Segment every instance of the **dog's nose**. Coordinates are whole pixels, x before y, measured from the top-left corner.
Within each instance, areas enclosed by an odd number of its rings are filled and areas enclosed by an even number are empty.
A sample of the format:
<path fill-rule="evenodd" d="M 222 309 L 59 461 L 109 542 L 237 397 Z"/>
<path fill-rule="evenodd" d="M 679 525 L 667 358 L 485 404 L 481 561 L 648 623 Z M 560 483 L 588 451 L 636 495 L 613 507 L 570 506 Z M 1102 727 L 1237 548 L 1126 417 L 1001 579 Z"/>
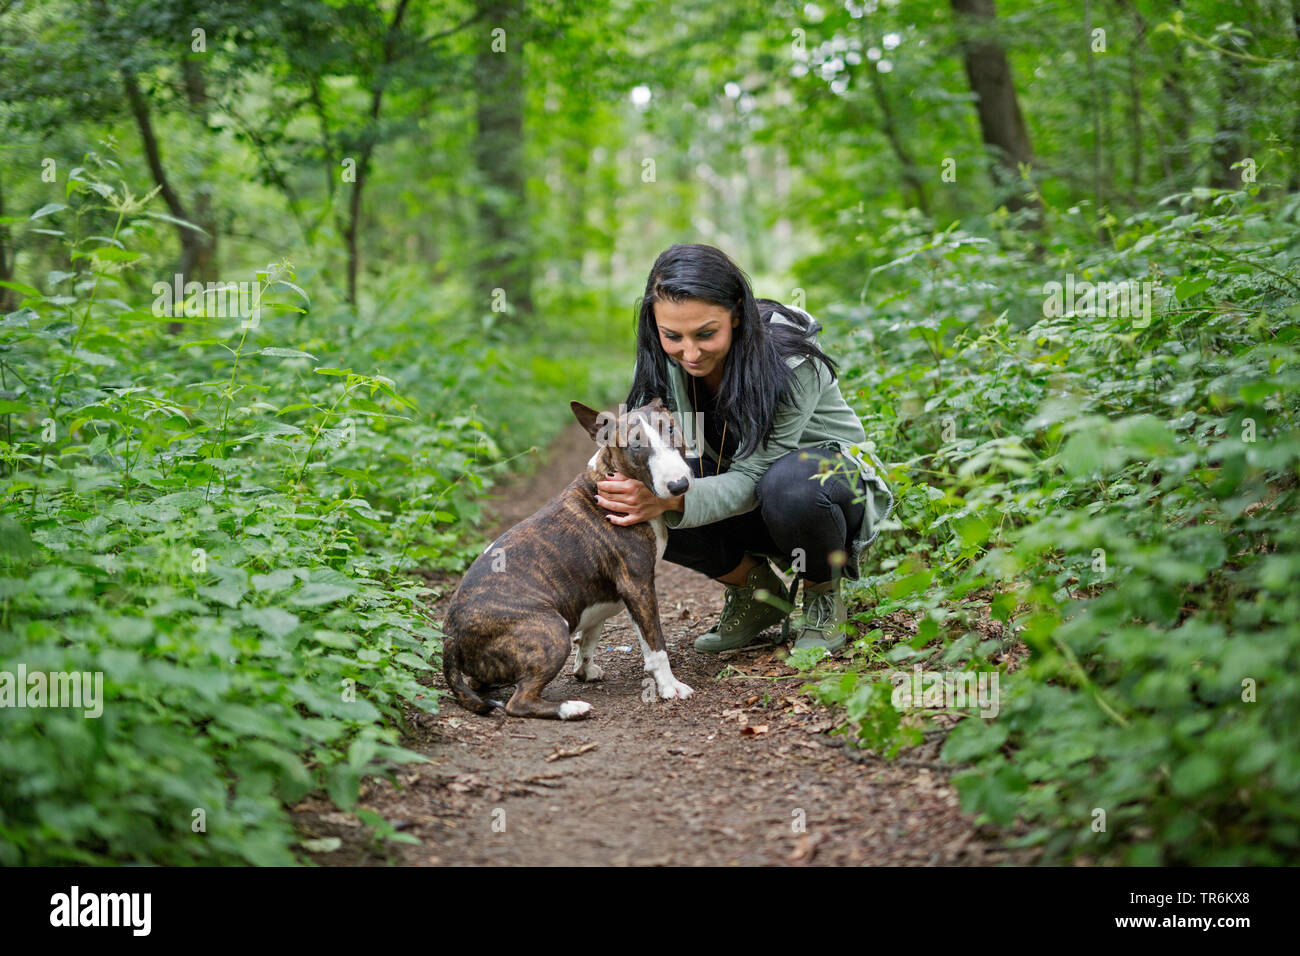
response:
<path fill-rule="evenodd" d="M 674 481 L 670 481 L 667 486 L 670 493 L 676 495 L 684 493 L 689 488 L 689 479 L 684 477 Z"/>

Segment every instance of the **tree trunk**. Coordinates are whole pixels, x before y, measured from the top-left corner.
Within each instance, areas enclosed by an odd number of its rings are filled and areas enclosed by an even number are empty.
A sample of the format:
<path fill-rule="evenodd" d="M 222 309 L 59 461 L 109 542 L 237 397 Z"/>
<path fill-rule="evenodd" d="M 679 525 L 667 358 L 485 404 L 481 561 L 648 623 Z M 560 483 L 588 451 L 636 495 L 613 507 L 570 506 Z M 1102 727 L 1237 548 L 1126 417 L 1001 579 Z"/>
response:
<path fill-rule="evenodd" d="M 1130 146 L 1130 179 L 1132 196 L 1136 197 L 1142 186 L 1144 164 L 1141 77 L 1141 67 L 1139 55 L 1146 45 L 1147 24 L 1144 17 L 1126 0 L 1120 0 L 1120 6 L 1129 13 L 1133 22 L 1134 36 L 1129 46 L 1128 67 Z"/>
<path fill-rule="evenodd" d="M 156 184 L 172 217 L 188 222 L 194 222 L 166 175 L 157 139 L 153 127 L 148 103 L 140 89 L 135 74 L 128 70 L 122 70 L 122 79 L 129 106 L 140 133 L 146 160 Z M 181 249 L 178 271 L 182 277 L 182 282 L 208 280 L 199 278 L 198 270 L 201 264 L 210 261 L 204 255 L 202 234 L 184 226 L 175 226 Z M 170 332 L 177 335 L 183 328 L 183 323 L 174 321 L 167 326 Z"/>
<path fill-rule="evenodd" d="M 1026 228 L 1039 228 L 1042 224 L 1042 203 L 1029 193 L 1020 179 L 1019 166 L 1033 163 L 1032 148 L 1019 105 L 1008 61 L 994 34 L 996 13 L 994 0 L 951 0 L 961 34 L 965 68 L 972 92 L 977 96 L 977 111 L 983 141 L 992 155 L 992 172 L 996 184 L 1009 193 L 1006 204 L 1010 211 L 1027 210 L 1030 215 L 1025 221 Z"/>
<path fill-rule="evenodd" d="M 0 221 L 0 277 L 0 281 L 12 281 L 14 265 L 12 255 L 9 248 L 10 236 L 8 225 Z M 13 291 L 7 288 L 0 287 L 0 314 L 5 314 L 12 311 L 14 304 Z M 2 182 L 0 185 L 0 220 L 5 217 L 5 208 Z"/>
<path fill-rule="evenodd" d="M 1106 202 L 1105 192 L 1103 184 L 1103 138 L 1101 112 L 1103 102 L 1099 93 L 1095 57 L 1092 47 L 1092 24 L 1090 0 L 1085 0 L 1085 35 L 1087 46 L 1088 93 L 1087 97 L 1093 134 L 1092 151 L 1094 206 L 1099 214 Z"/>
<path fill-rule="evenodd" d="M 349 199 L 348 214 L 343 230 L 347 251 L 347 302 L 356 307 L 360 252 L 358 242 L 362 212 L 362 196 L 378 134 L 378 126 L 385 86 L 386 68 L 394 61 L 402 22 L 410 0 L 400 0 L 386 32 L 380 66 L 375 70 L 369 115 L 369 135 L 365 136 L 356 161 L 355 180 Z"/>
<path fill-rule="evenodd" d="M 473 148 L 474 162 L 481 178 L 478 198 L 479 245 L 476 270 L 480 300 L 488 308 L 497 305 L 496 289 L 504 290 L 508 312 L 515 322 L 522 322 L 533 314 L 531 287 L 532 275 L 523 142 L 524 88 L 524 53 L 522 45 L 525 10 L 523 0 L 479 0 L 478 8 L 484 28 L 480 36 L 475 68 L 477 96 L 477 133 Z"/>
<path fill-rule="evenodd" d="M 929 218 L 931 214 L 927 195 L 911 155 L 902 139 L 890 102 L 877 73 L 869 78 L 869 84 L 882 117 L 882 128 L 901 168 L 901 175 L 904 182 L 912 192 L 916 206 Z M 865 68 L 869 73 L 876 68 L 869 61 Z"/>
<path fill-rule="evenodd" d="M 583 273 L 583 257 L 591 245 L 588 228 L 589 214 L 588 205 L 589 201 L 588 182 L 591 166 L 591 153 L 597 139 L 597 127 L 593 120 L 598 106 L 584 99 L 574 106 L 565 119 L 575 127 L 575 144 L 570 155 L 572 164 L 566 175 L 569 187 L 566 215 L 568 281 L 580 284 Z"/>
<path fill-rule="evenodd" d="M 1130 167 L 1131 197 L 1135 203 L 1145 177 L 1146 155 L 1144 147 L 1145 127 L 1143 115 L 1142 72 L 1141 54 L 1151 57 L 1151 51 L 1147 42 L 1148 24 L 1145 18 L 1130 0 L 1116 0 L 1117 6 L 1132 19 L 1134 31 L 1128 58 L 1128 76 L 1130 108 L 1131 163 Z M 1174 168 L 1171 160 L 1172 148 L 1164 132 L 1164 124 L 1152 117 L 1151 127 L 1158 140 L 1160 161 L 1167 180 L 1174 182 Z M 1162 86 L 1167 104 L 1176 91 L 1182 89 L 1175 70 L 1161 68 Z M 1185 109 L 1177 121 L 1182 124 L 1180 135 L 1185 142 L 1188 113 Z"/>
<path fill-rule="evenodd" d="M 1184 60 L 1181 45 L 1175 45 L 1170 54 L 1170 62 L 1166 65 L 1161 83 L 1165 122 L 1173 142 L 1166 151 L 1164 159 L 1166 172 L 1175 187 L 1180 189 L 1190 187 L 1190 172 L 1192 163 L 1191 148 L 1189 141 L 1192 120 L 1194 115 L 1191 101 L 1185 82 Z M 1181 11 L 1182 5 L 1181 0 L 1174 0 L 1174 7 Z"/>
<path fill-rule="evenodd" d="M 218 277 L 217 239 L 217 228 L 211 200 L 211 186 L 202 182 L 197 188 L 194 199 L 194 223 L 206 231 L 206 235 L 200 234 L 195 236 L 197 248 L 194 269 L 197 279 L 203 282 L 216 281 Z M 210 103 L 202 70 L 198 61 L 184 55 L 181 59 L 182 74 L 187 97 L 205 131 L 209 124 Z"/>
<path fill-rule="evenodd" d="M 1246 125 L 1247 105 L 1244 101 L 1248 94 L 1243 62 L 1235 57 L 1225 56 L 1219 86 L 1220 97 L 1216 133 L 1210 151 L 1210 166 L 1209 185 L 1214 188 L 1229 189 L 1239 188 L 1242 184 L 1239 171 L 1231 167 L 1246 157 L 1248 148 Z M 1224 45 L 1230 50 L 1235 46 L 1234 38 L 1227 38 Z"/>
<path fill-rule="evenodd" d="M 1293 0 L 1291 5 L 1293 28 L 1297 44 L 1295 59 L 1300 63 L 1300 0 Z M 1292 171 L 1289 184 L 1290 191 L 1300 191 L 1300 149 L 1293 153 Z M 1293 103 L 1295 107 L 1292 144 L 1300 144 L 1300 89 L 1294 95 Z"/>

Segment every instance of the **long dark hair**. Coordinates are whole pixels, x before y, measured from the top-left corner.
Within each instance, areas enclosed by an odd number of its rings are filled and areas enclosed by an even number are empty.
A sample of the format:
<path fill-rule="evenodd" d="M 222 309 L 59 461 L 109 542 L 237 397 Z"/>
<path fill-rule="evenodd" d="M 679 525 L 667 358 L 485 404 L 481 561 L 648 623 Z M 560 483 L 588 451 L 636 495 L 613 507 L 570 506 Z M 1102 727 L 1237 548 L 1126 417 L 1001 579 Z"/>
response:
<path fill-rule="evenodd" d="M 658 301 L 698 300 L 722 306 L 741 319 L 733 333 L 716 402 L 717 413 L 734 428 L 741 441 L 734 458 L 744 458 L 769 442 L 779 404 L 794 402 L 787 358 L 798 354 L 823 363 L 832 378 L 837 375 L 837 366 L 810 338 L 822 329 L 810 316 L 769 299 L 755 299 L 748 276 L 721 250 L 704 244 L 675 244 L 660 254 L 651 268 L 644 295 L 638 303 L 636 325 L 637 351 L 636 372 L 626 403 L 632 409 L 658 397 L 669 400 L 668 359 L 661 346 L 653 305 Z M 793 321 L 797 327 L 768 323 L 776 311 Z"/>

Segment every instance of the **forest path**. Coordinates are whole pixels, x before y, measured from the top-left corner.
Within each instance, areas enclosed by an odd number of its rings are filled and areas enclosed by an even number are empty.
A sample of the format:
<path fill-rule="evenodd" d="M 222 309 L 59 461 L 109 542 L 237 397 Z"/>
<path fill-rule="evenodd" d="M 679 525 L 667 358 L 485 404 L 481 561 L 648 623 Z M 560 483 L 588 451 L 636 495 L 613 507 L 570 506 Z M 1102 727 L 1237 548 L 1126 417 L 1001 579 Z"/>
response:
<path fill-rule="evenodd" d="M 695 653 L 691 643 L 721 612 L 722 586 L 684 567 L 661 561 L 656 579 L 665 637 L 675 675 L 696 691 L 688 701 L 642 700 L 642 656 L 626 610 L 606 623 L 596 656 L 606 679 L 585 685 L 571 676 L 572 658 L 544 695 L 550 699 L 584 698 L 594 706 L 590 719 L 568 722 L 474 716 L 446 696 L 439 715 L 416 715 L 416 737 L 406 745 L 427 755 L 429 763 L 405 765 L 398 773 L 399 788 L 374 777 L 364 783 L 361 803 L 420 840 L 419 845 L 388 844 L 389 859 L 407 865 L 592 865 L 986 865 L 1018 858 L 996 844 L 1001 835 L 963 815 L 933 742 L 895 763 L 849 760 L 828 731 L 831 715 L 797 692 L 803 682 L 770 644 L 712 656 Z M 577 475 L 591 454 L 590 437 L 575 424 L 552 445 L 537 472 L 499 488 L 496 534 L 532 513 Z M 342 848 L 313 858 L 324 864 L 380 863 L 354 816 L 333 811 L 326 801 L 310 798 L 296 809 L 306 837 L 342 836 Z M 439 623 L 458 578 L 434 577 L 441 594 L 433 605 Z"/>

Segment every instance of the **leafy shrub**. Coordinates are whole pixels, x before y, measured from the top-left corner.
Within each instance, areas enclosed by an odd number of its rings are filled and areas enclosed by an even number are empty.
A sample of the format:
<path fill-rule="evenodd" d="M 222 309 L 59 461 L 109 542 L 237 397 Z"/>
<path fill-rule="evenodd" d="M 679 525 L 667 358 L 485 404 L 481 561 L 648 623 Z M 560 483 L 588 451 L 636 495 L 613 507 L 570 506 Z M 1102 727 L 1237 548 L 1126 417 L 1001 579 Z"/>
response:
<path fill-rule="evenodd" d="M 430 320 L 396 303 L 367 327 L 313 307 L 287 263 L 272 264 L 258 277 L 259 320 L 186 318 L 186 333 L 173 338 L 139 286 L 159 229 L 173 222 L 109 178 L 117 166 L 110 157 L 93 154 L 69 176 L 67 202 L 45 206 L 27 223 L 66 244 L 70 266 L 45 277 L 42 289 L 14 281 L 22 306 L 0 320 L 0 469 L 0 671 L 103 672 L 103 714 L 94 719 L 72 709 L 0 707 L 0 863 L 292 863 L 294 836 L 285 805 L 320 787 L 343 809 L 356 805 L 360 777 L 418 757 L 398 746 L 406 709 L 437 710 L 437 693 L 421 683 L 441 645 L 424 603 L 427 590 L 402 573 L 418 567 L 456 568 L 477 551 L 470 535 L 490 469 L 565 421 L 554 362 L 514 368 L 531 343 L 508 343 L 444 324 L 430 348 Z M 481 407 L 505 424 L 490 434 L 475 414 Z M 566 387 L 586 376 L 579 362 L 562 379 Z M 396 370 L 391 377 L 352 370 L 375 365 Z"/>
<path fill-rule="evenodd" d="M 1047 861 L 1083 856 L 1137 863 L 1278 863 L 1291 859 L 1300 840 L 1300 752 L 1288 744 L 1300 715 L 1294 662 L 1300 659 L 1297 504 L 1300 277 L 1293 240 L 1300 201 L 1266 204 L 1243 192 L 1196 190 L 1118 225 L 1115 247 L 1080 260 L 1078 240 L 1062 239 L 1052 254 L 950 232 L 931 236 L 906 225 L 880 241 L 894 252 L 874 306 L 844 306 L 845 316 L 871 322 L 853 340 L 843 387 L 865 407 L 869 433 L 896 463 L 897 527 L 878 541 L 882 573 L 863 580 L 875 599 L 872 617 L 904 610 L 916 620 L 916 637 L 883 650 L 865 641 L 849 670 L 809 685 L 816 698 L 846 709 L 842 733 L 889 756 L 919 741 L 923 720 L 894 708 L 884 667 L 1002 672 L 999 716 L 961 719 L 944 744 L 944 758 L 971 766 L 954 778 L 965 808 L 996 824 L 1028 823 L 1025 844 L 1043 846 Z M 1102 313 L 1044 316 L 1042 285 L 1071 272 L 1081 281 L 1158 280 L 1150 322 Z M 1007 673 L 1017 638 L 1029 648 L 1029 658 Z M 1002 636 L 980 622 L 1003 621 Z"/>

